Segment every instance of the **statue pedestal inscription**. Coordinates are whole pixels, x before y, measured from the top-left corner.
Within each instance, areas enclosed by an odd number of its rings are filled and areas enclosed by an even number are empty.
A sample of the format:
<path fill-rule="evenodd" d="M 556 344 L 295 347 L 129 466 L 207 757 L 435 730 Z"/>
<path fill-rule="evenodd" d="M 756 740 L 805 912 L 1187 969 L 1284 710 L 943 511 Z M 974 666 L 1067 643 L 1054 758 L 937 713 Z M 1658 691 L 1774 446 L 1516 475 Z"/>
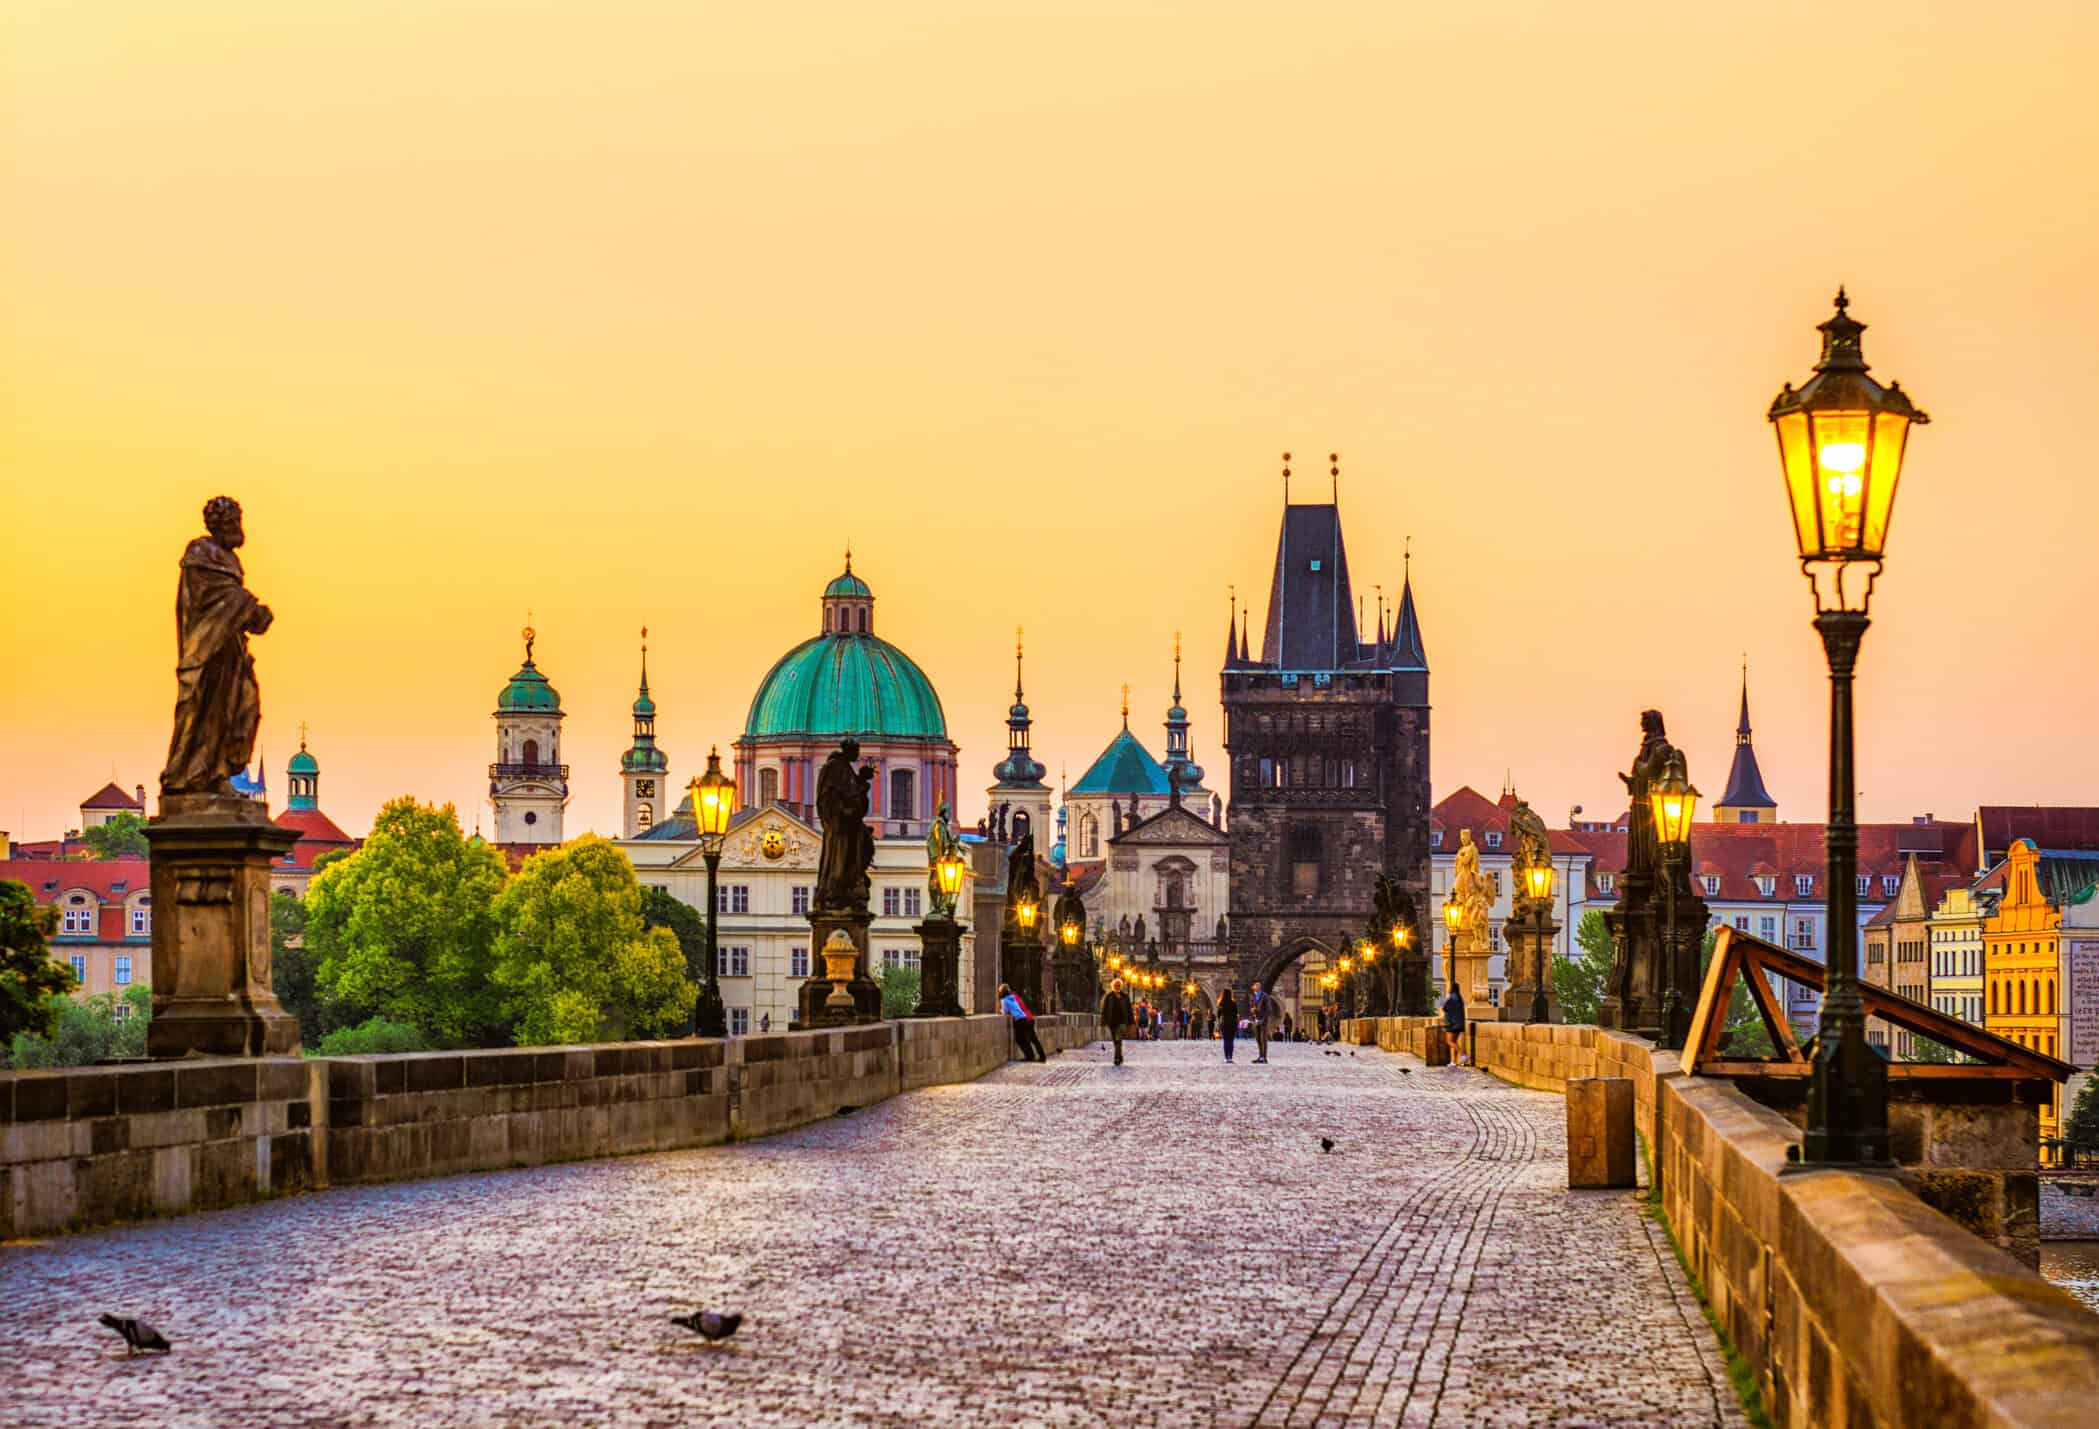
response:
<path fill-rule="evenodd" d="M 144 829 L 151 851 L 153 997 L 147 1051 L 153 1057 L 296 1055 L 300 1049 L 299 1025 L 277 1000 L 272 987 L 270 932 L 270 867 L 296 844 L 298 833 L 266 821 L 259 805 L 237 797 L 168 795 L 162 799 L 162 814 Z"/>
<path fill-rule="evenodd" d="M 920 1002 L 912 1015 L 916 1017 L 959 1017 L 965 1014 L 958 997 L 958 981 L 961 926 L 951 918 L 928 918 L 915 927 L 922 941 Z"/>
<path fill-rule="evenodd" d="M 859 912 L 833 913 L 814 912 L 808 915 L 811 926 L 811 976 L 803 983 L 799 995 L 800 1024 L 804 1029 L 854 1025 L 882 1020 L 882 998 L 880 986 L 868 975 L 868 930 L 871 917 Z M 825 948 L 834 933 L 843 932 L 852 944 L 856 954 L 850 977 L 833 980 L 824 957 Z M 834 1000 L 838 993 L 845 994 L 843 1004 Z"/>

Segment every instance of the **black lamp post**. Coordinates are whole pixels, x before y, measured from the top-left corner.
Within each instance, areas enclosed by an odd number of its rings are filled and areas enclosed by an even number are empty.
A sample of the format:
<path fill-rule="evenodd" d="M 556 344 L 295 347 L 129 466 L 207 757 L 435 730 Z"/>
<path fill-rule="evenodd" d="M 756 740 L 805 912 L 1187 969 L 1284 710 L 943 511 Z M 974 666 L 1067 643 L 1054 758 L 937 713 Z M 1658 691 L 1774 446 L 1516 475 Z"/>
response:
<path fill-rule="evenodd" d="M 1826 984 L 1811 1075 L 1801 1160 L 1808 1163 L 1885 1163 L 1889 1157 L 1886 1062 L 1865 1040 L 1863 1003 L 1859 993 L 1852 701 L 1853 672 L 1885 546 L 1909 428 L 1929 420 L 1893 382 L 1884 388 L 1868 376 L 1859 338 L 1865 326 L 1848 316 L 1848 300 L 1840 288 L 1834 316 L 1819 326 L 1824 345 L 1812 377 L 1798 390 L 1787 383 L 1767 412 L 1777 435 L 1802 569 L 1811 586 L 1832 683 L 1829 818 L 1826 834 L 1827 907 L 1830 926 Z"/>
<path fill-rule="evenodd" d="M 1526 867 L 1524 892 L 1528 894 L 1529 904 L 1526 915 L 1530 925 L 1525 933 L 1532 943 L 1528 953 L 1529 965 L 1536 980 L 1527 1012 L 1531 1023 L 1548 1023 L 1551 1019 L 1551 991 L 1553 976 L 1553 955 L 1550 943 L 1551 918 L 1553 907 L 1554 870 L 1548 851 L 1545 860 Z"/>
<path fill-rule="evenodd" d="M 1665 985 L 1660 1007 L 1660 1034 L 1656 1046 L 1663 1050 L 1682 1050 L 1688 1030 L 1689 1009 L 1681 982 L 1683 932 L 1677 924 L 1677 889 L 1686 874 L 1690 833 L 1700 792 L 1690 785 L 1681 751 L 1670 750 L 1663 774 L 1650 789 L 1650 801 L 1661 859 L 1664 889 L 1663 961 Z"/>
<path fill-rule="evenodd" d="M 726 1013 L 718 984 L 717 912 L 718 908 L 717 872 L 726 832 L 733 810 L 735 789 L 733 780 L 722 772 L 717 749 L 711 749 L 705 774 L 689 783 L 707 877 L 705 980 L 696 1004 L 695 1036 L 720 1038 L 727 1035 Z"/>

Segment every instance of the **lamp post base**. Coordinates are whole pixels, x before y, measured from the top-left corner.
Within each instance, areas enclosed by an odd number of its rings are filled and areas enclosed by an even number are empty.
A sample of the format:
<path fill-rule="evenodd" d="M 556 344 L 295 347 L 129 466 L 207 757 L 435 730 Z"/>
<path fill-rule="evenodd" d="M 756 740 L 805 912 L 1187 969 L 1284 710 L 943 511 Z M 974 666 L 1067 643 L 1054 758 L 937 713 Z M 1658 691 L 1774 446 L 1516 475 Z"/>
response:
<path fill-rule="evenodd" d="M 726 1012 L 716 980 L 710 977 L 702 989 L 696 1002 L 694 1036 L 705 1038 L 722 1038 L 728 1035 Z"/>

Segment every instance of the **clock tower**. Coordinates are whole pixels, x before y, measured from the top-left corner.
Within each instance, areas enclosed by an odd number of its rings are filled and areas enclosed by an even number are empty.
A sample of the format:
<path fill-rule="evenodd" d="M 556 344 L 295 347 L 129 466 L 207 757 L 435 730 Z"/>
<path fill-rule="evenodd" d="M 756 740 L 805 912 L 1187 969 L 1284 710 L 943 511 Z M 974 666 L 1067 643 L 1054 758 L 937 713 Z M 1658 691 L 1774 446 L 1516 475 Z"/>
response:
<path fill-rule="evenodd" d="M 666 813 L 667 755 L 655 744 L 654 727 L 656 708 L 649 692 L 646 667 L 647 629 L 642 627 L 641 668 L 638 696 L 632 707 L 634 725 L 632 745 L 620 758 L 623 787 L 622 838 L 633 839 L 649 831 Z"/>
<path fill-rule="evenodd" d="M 499 695 L 495 716 L 498 738 L 497 761 L 490 766 L 490 797 L 495 811 L 497 844 L 561 844 L 563 815 L 569 796 L 567 765 L 560 763 L 560 727 L 564 716 L 557 693 L 533 661 L 534 631 L 528 624 L 522 632 L 525 649 L 524 663 Z"/>

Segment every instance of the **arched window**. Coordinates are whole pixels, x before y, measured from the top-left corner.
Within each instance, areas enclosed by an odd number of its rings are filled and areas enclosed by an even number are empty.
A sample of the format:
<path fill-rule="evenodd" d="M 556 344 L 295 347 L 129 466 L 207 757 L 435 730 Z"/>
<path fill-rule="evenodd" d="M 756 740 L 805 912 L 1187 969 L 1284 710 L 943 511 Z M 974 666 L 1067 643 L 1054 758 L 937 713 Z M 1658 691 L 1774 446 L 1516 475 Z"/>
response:
<path fill-rule="evenodd" d="M 2023 980 L 2017 984 L 2017 1003 L 2016 1012 L 2023 1015 L 2026 1011 L 2026 986 Z"/>
<path fill-rule="evenodd" d="M 2048 1004 L 2047 1011 L 2051 1015 L 2056 1013 L 2056 990 L 2054 980 L 2050 979 L 2045 983 Z"/>
<path fill-rule="evenodd" d="M 651 806 L 645 802 L 637 806 L 636 817 L 637 828 L 645 830 L 652 826 L 653 815 Z"/>
<path fill-rule="evenodd" d="M 825 630 L 828 632 L 835 630 L 835 611 L 827 607 L 824 613 Z"/>
<path fill-rule="evenodd" d="M 1999 989 L 1997 984 L 1992 983 L 1989 990 L 1989 1012 L 1994 1015 L 2000 1013 L 1999 998 Z"/>
<path fill-rule="evenodd" d="M 1314 897 L 1321 891 L 1321 844 L 1319 830 L 1313 826 L 1297 826 L 1289 834 L 1287 858 L 1290 894 L 1297 897 Z"/>
<path fill-rule="evenodd" d="M 869 610 L 863 606 L 858 613 L 858 629 L 861 634 L 869 631 Z"/>
<path fill-rule="evenodd" d="M 536 739 L 525 739 L 522 748 L 522 762 L 526 767 L 535 766 L 539 763 L 538 744 Z"/>
<path fill-rule="evenodd" d="M 1081 857 L 1089 858 L 1098 857 L 1098 824 L 1095 815 L 1089 812 L 1081 817 L 1079 843 Z"/>
<path fill-rule="evenodd" d="M 769 767 L 759 770 L 759 802 L 761 807 L 774 804 L 778 798 L 779 771 Z"/>
<path fill-rule="evenodd" d="M 916 817 L 915 771 L 907 768 L 891 770 L 890 778 L 888 816 L 893 819 L 911 819 Z"/>

